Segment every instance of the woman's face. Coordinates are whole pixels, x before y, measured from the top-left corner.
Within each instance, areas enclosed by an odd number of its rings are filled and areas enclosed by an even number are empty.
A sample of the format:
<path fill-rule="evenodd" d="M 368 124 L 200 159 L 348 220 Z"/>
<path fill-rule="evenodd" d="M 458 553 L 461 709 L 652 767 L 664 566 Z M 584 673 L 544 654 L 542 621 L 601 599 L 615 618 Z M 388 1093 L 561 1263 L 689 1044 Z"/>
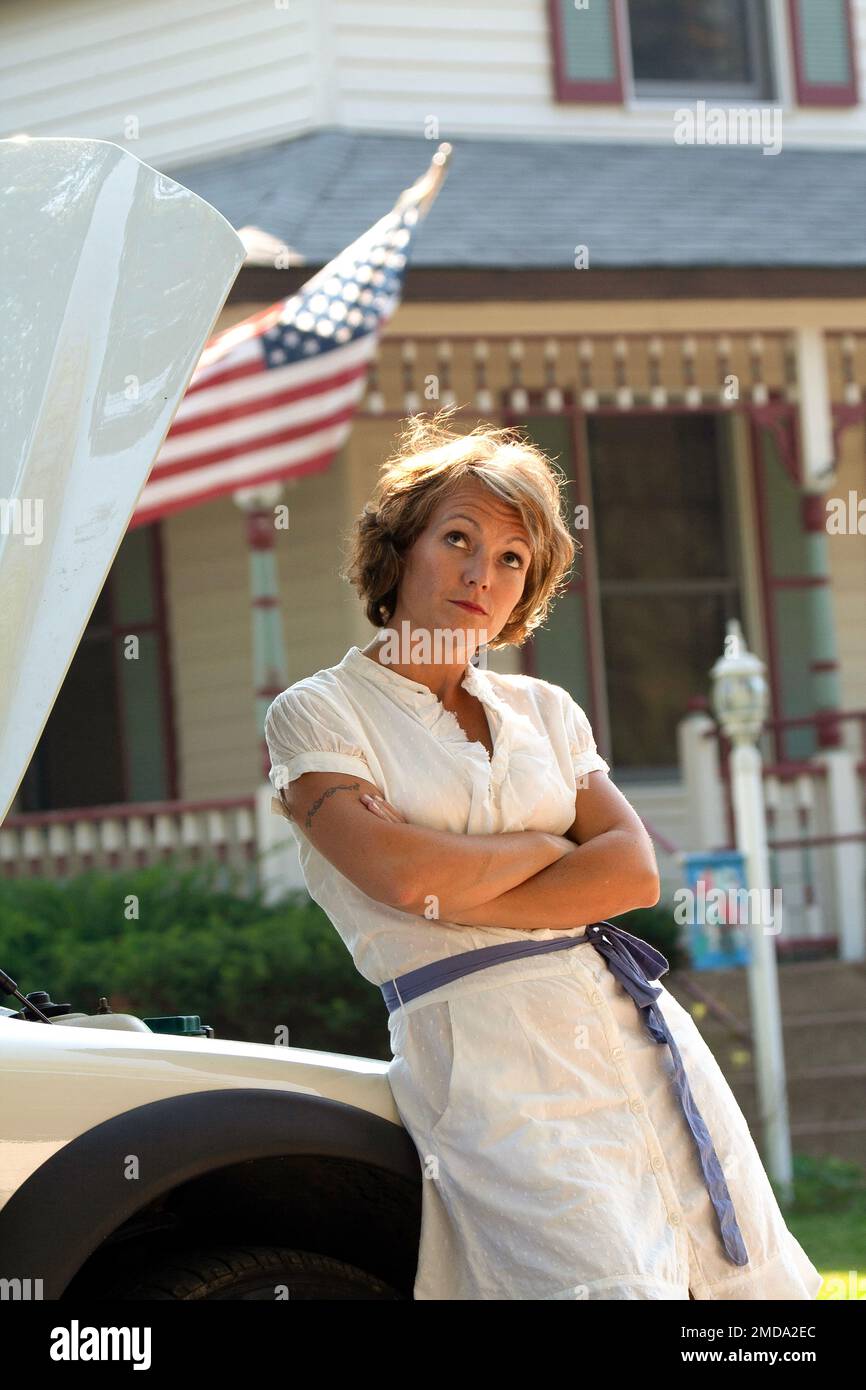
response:
<path fill-rule="evenodd" d="M 402 621 L 408 621 L 412 630 L 417 628 L 432 632 L 456 629 L 465 632 L 470 650 L 497 637 L 523 594 L 532 545 L 518 512 L 476 480 L 467 480 L 439 502 L 426 527 L 406 555 L 396 608 L 387 625 L 400 631 Z M 476 605 L 481 611 L 461 606 L 461 602 Z M 476 633 L 478 640 L 468 641 Z"/>

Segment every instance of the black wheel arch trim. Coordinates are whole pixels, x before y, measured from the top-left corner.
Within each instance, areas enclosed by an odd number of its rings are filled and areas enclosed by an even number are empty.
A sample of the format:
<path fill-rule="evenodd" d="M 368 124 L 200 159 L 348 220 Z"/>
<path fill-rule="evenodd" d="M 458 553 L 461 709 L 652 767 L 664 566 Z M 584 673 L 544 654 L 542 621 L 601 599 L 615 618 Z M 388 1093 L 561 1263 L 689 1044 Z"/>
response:
<path fill-rule="evenodd" d="M 305 1153 L 355 1159 L 420 1182 L 418 1153 L 405 1127 L 346 1103 L 277 1088 L 218 1088 L 151 1101 L 103 1121 L 65 1144 L 23 1182 L 0 1211 L 0 1279 L 42 1280 L 42 1298 L 58 1299 L 95 1249 L 129 1218 L 159 1196 L 184 1182 L 232 1164 L 255 1159 Z M 118 1162 L 132 1151 L 139 1159 L 141 1176 L 120 1186 L 120 1199 L 105 1205 L 105 1192 L 117 1190 Z"/>

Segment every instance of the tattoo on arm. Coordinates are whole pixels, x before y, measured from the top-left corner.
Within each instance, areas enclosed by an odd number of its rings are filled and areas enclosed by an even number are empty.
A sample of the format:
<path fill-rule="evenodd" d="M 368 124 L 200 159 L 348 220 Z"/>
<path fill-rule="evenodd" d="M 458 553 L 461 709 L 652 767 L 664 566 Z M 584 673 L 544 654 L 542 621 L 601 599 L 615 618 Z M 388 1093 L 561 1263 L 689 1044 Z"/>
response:
<path fill-rule="evenodd" d="M 308 810 L 305 821 L 306 827 L 309 828 L 313 817 L 326 799 L 338 791 L 347 790 L 358 791 L 360 783 L 357 782 L 353 784 L 344 784 L 335 786 L 327 789 L 313 804 Z"/>

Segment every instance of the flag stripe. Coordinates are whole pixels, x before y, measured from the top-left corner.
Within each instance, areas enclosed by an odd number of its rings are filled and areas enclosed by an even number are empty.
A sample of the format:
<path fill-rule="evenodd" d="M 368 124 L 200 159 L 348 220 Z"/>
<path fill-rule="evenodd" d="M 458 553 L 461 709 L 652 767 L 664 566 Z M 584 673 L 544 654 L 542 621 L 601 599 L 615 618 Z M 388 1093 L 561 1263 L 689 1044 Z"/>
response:
<path fill-rule="evenodd" d="M 199 503 L 232 493 L 242 487 L 260 486 L 277 481 L 283 481 L 288 477 L 298 477 L 327 472 L 332 465 L 336 449 L 330 447 L 320 454 L 310 458 L 286 475 L 285 465 L 271 466 L 260 473 L 251 474 L 248 481 L 220 486 L 214 486 L 213 490 L 195 499 Z M 187 495 L 183 493 L 169 500 L 161 499 L 158 504 L 144 507 L 140 504 L 133 516 L 129 529 L 158 520 L 164 517 L 187 509 L 190 503 Z"/>
<path fill-rule="evenodd" d="M 184 414 L 177 416 L 169 437 L 185 434 L 214 423 L 220 412 L 243 405 L 251 410 L 266 409 L 270 403 L 268 398 L 282 394 L 286 389 L 286 381 L 289 374 L 300 398 L 308 388 L 312 392 L 327 389 L 332 379 L 348 380 L 347 369 L 355 368 L 359 371 L 365 368 L 375 345 L 365 338 L 351 353 L 328 353 L 331 362 L 324 358 L 302 364 L 304 371 L 292 364 L 267 371 L 261 363 L 254 374 L 245 374 L 242 381 L 221 387 L 191 400 L 184 399 Z"/>
<path fill-rule="evenodd" d="M 225 430 L 216 431 L 216 436 L 221 442 L 209 450 L 197 451 L 194 457 L 163 466 L 154 481 L 193 473 L 212 464 L 243 454 L 251 458 L 256 451 L 269 448 L 272 444 L 299 440 L 314 434 L 330 423 L 351 419 L 357 407 L 358 389 L 339 393 L 345 400 L 344 406 L 325 412 L 317 412 L 314 418 L 299 423 L 295 412 L 274 412 L 275 419 L 270 429 L 260 434 L 252 435 L 244 429 L 234 441 L 225 441 Z"/>
<path fill-rule="evenodd" d="M 287 476 L 301 475 L 310 470 L 308 466 L 312 460 L 320 460 L 326 457 L 331 460 L 348 435 L 349 427 L 344 421 L 294 443 L 273 445 L 252 455 L 246 454 L 239 458 L 211 465 L 197 475 L 197 493 L 205 500 L 228 491 Z M 183 475 L 147 485 L 147 498 L 142 494 L 146 512 L 160 514 L 170 509 L 173 502 L 182 505 L 187 493 L 189 480 Z"/>

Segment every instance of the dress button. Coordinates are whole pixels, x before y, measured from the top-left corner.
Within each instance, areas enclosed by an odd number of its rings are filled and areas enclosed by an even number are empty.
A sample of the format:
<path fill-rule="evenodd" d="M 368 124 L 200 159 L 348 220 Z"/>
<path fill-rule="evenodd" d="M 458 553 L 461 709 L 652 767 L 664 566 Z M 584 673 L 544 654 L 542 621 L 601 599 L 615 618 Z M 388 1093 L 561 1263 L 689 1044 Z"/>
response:
<path fill-rule="evenodd" d="M 599 1005 L 603 1002 L 603 998 L 600 992 L 594 991 L 591 996 L 591 1002 L 595 1005 Z"/>
<path fill-rule="evenodd" d="M 652 1166 L 655 1171 L 660 1171 L 664 1165 L 664 1161 L 661 1156 L 657 1155 L 652 1158 Z"/>
<path fill-rule="evenodd" d="M 675 1211 L 670 1214 L 669 1220 L 671 1225 L 675 1227 L 681 1224 L 681 1216 L 679 1212 Z"/>
<path fill-rule="evenodd" d="M 621 1046 L 617 1046 L 612 1049 L 611 1055 L 613 1059 L 617 1060 L 621 1059 L 624 1055 L 624 1050 Z"/>
<path fill-rule="evenodd" d="M 630 1107 L 633 1113 L 638 1114 L 642 1113 L 644 1109 L 644 1105 L 641 1099 L 635 1097 L 630 1099 Z"/>

